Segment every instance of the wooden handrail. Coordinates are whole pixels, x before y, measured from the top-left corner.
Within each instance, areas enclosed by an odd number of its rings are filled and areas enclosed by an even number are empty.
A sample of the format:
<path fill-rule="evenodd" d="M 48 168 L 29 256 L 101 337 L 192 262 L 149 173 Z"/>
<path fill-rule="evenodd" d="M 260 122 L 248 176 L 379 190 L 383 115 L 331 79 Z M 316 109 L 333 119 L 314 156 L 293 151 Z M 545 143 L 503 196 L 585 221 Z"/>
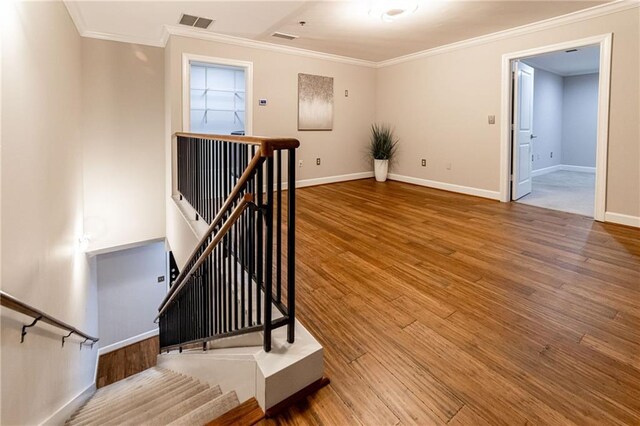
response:
<path fill-rule="evenodd" d="M 35 321 L 30 325 L 33 326 L 36 322 L 40 321 L 67 331 L 70 333 L 66 336 L 69 337 L 72 333 L 86 340 L 90 340 L 94 343 L 98 341 L 100 338 L 93 337 L 62 321 L 57 319 L 50 315 L 45 313 L 40 310 L 29 305 L 10 295 L 3 291 L 0 291 L 0 305 L 20 313 L 32 317 Z M 25 328 L 30 326 L 23 326 L 22 337 L 26 334 Z"/>
<path fill-rule="evenodd" d="M 269 157 L 273 155 L 273 151 L 277 150 L 292 149 L 298 148 L 300 146 L 300 142 L 296 139 L 292 138 L 276 138 L 257 136 L 222 135 L 182 132 L 178 132 L 174 134 L 178 137 L 183 137 L 204 139 L 226 141 L 260 146 L 261 150 L 262 156 Z"/>
<path fill-rule="evenodd" d="M 154 321 L 157 321 L 186 284 L 190 278 L 206 260 L 211 253 L 222 239 L 229 231 L 253 199 L 252 194 L 245 194 L 221 228 L 195 263 L 187 273 L 183 275 L 181 282 L 176 279 L 176 283 L 171 289 L 163 301 L 158 314 Z"/>

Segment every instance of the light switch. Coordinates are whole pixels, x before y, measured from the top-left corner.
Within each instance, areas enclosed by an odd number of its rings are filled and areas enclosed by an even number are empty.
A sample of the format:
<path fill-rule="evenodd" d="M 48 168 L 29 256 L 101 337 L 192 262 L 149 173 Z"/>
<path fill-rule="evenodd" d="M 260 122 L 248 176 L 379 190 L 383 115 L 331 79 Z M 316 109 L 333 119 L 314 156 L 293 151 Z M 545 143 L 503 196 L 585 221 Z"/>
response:
<path fill-rule="evenodd" d="M 488 124 L 495 124 L 495 115 L 489 115 L 488 118 Z"/>

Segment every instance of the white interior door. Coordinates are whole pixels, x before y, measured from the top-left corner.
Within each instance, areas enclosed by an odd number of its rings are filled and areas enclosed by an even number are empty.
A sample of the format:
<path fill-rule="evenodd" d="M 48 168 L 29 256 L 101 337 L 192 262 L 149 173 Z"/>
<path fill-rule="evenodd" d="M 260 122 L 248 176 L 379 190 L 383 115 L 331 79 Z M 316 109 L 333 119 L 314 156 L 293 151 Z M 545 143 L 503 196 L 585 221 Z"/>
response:
<path fill-rule="evenodd" d="M 519 61 L 515 61 L 514 96 L 514 110 L 513 112 L 514 124 L 512 155 L 512 200 L 516 200 L 528 194 L 532 191 L 532 180 L 531 176 L 532 166 L 532 151 L 531 146 L 532 138 L 534 83 L 534 69 Z"/>

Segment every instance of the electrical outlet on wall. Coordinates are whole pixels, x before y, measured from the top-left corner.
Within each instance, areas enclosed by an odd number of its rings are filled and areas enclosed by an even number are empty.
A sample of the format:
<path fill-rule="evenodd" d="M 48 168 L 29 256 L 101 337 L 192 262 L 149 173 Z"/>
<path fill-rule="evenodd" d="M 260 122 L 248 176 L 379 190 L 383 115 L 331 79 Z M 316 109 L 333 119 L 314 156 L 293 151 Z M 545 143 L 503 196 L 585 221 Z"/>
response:
<path fill-rule="evenodd" d="M 299 160 L 299 167 L 302 168 L 303 166 L 303 160 Z"/>
<path fill-rule="evenodd" d="M 421 161 L 421 165 L 422 167 L 426 167 L 426 159 L 422 159 Z"/>
<path fill-rule="evenodd" d="M 451 162 L 447 162 L 446 164 L 446 168 L 447 170 L 451 170 L 452 168 L 452 164 Z"/>
<path fill-rule="evenodd" d="M 316 165 L 319 165 L 317 166 L 321 165 L 321 160 L 318 156 L 318 158 L 316 158 Z"/>
<path fill-rule="evenodd" d="M 553 158 L 553 152 L 550 152 L 550 158 Z"/>

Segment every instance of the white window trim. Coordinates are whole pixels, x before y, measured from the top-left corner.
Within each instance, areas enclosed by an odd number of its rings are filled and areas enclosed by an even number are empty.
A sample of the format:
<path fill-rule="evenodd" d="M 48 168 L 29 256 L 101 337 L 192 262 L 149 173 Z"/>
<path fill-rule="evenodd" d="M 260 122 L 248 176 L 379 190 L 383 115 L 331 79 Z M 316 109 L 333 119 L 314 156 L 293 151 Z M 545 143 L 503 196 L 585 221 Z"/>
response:
<path fill-rule="evenodd" d="M 213 57 L 183 53 L 182 58 L 182 132 L 190 132 L 190 108 L 191 104 L 190 99 L 190 66 L 191 62 L 197 62 L 206 64 L 231 66 L 245 69 L 245 135 L 249 136 L 253 135 L 253 62 L 234 60 L 225 58 Z"/>
<path fill-rule="evenodd" d="M 507 53 L 502 56 L 502 86 L 501 109 L 501 138 L 500 161 L 500 200 L 504 202 L 511 202 L 510 183 L 511 129 L 511 61 L 540 54 L 595 45 L 600 45 L 599 87 L 597 129 L 595 204 L 594 217 L 595 221 L 605 221 L 607 184 L 607 166 L 610 88 L 611 66 L 612 34 L 609 33 L 586 38 L 517 52 Z"/>

